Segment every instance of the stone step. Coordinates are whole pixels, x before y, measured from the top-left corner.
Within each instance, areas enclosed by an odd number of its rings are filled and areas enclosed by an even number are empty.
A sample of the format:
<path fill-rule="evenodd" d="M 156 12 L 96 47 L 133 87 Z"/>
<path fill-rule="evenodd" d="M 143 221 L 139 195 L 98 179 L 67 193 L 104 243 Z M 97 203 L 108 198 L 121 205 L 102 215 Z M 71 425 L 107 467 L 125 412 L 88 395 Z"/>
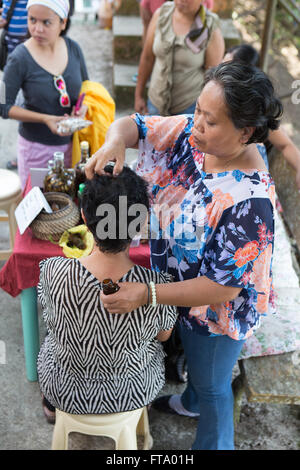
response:
<path fill-rule="evenodd" d="M 136 0 L 122 0 L 122 2 L 119 10 L 118 11 L 118 15 L 127 15 L 125 16 L 132 15 L 139 15 L 139 2 Z"/>
<path fill-rule="evenodd" d="M 116 106 L 123 108 L 133 109 L 132 110 L 133 113 L 134 101 L 134 95 L 135 87 L 136 83 L 131 79 L 138 71 L 138 65 L 118 64 L 114 64 L 114 98 L 116 102 Z"/>

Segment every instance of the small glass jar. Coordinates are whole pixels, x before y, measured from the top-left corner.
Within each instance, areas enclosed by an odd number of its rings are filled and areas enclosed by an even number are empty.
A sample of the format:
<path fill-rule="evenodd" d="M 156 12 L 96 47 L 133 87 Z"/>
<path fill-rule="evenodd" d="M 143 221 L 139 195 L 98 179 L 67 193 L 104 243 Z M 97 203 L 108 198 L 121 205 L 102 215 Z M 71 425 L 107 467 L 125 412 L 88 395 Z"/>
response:
<path fill-rule="evenodd" d="M 45 192 L 60 192 L 65 193 L 69 195 L 74 199 L 75 193 L 75 173 L 73 169 L 66 169 L 64 166 L 64 153 L 60 152 L 54 152 L 54 163 L 53 168 L 49 170 L 45 178 L 44 189 Z"/>
<path fill-rule="evenodd" d="M 103 292 L 105 295 L 109 295 L 114 293 L 118 291 L 120 288 L 118 284 L 113 282 L 111 279 L 107 278 L 102 281 L 102 286 Z"/>

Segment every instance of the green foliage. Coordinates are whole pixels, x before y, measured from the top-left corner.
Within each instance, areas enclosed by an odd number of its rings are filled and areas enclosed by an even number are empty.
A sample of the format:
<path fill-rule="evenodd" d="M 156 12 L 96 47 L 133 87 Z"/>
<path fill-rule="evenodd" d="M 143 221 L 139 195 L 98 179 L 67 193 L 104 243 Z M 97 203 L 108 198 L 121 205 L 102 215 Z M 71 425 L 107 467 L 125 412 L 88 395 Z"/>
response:
<path fill-rule="evenodd" d="M 287 45 L 293 43 L 297 48 L 300 52 L 300 26 L 292 16 L 288 14 L 288 12 L 282 8 L 280 3 L 277 8 L 274 29 L 273 37 L 274 45 L 282 46 Z M 293 7 L 289 2 L 287 2 L 296 15 L 300 18 L 300 8 L 298 10 Z M 298 2 L 299 6 L 300 7 L 300 2 Z"/>

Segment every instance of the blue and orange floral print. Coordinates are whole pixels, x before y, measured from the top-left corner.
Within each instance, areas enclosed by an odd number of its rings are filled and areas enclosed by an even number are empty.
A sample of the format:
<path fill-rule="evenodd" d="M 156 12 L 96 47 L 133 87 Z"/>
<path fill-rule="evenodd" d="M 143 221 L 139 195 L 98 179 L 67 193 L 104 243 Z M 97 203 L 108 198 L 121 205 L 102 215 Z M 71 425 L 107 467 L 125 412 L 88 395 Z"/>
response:
<path fill-rule="evenodd" d="M 137 114 L 132 116 L 139 128 L 139 157 L 136 171 L 150 183 L 152 200 L 151 211 L 151 261 L 153 270 L 169 272 L 178 281 L 204 276 L 219 284 L 241 288 L 239 295 L 231 302 L 188 308 L 179 307 L 180 320 L 188 327 L 203 335 L 227 335 L 236 340 L 244 339 L 250 336 L 260 323 L 260 316 L 274 311 L 274 298 L 272 286 L 272 258 L 274 238 L 274 219 L 273 210 L 275 199 L 275 189 L 273 180 L 267 172 L 255 170 L 237 170 L 208 174 L 203 171 L 204 154 L 195 147 L 191 131 L 193 124 L 193 116 L 187 115 L 166 117 L 154 116 L 142 116 Z"/>

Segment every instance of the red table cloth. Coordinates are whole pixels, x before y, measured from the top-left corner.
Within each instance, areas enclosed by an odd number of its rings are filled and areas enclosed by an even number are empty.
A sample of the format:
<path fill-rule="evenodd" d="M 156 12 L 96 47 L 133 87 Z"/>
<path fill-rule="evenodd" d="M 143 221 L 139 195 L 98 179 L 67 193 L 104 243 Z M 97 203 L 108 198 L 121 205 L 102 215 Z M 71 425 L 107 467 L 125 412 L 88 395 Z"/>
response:
<path fill-rule="evenodd" d="M 23 289 L 37 286 L 39 279 L 39 262 L 44 259 L 55 256 L 64 256 L 63 251 L 61 247 L 50 242 L 38 239 L 34 235 L 29 227 L 22 236 L 17 230 L 13 252 L 0 272 L 0 287 L 9 294 L 14 297 L 20 294 Z M 150 250 L 148 244 L 140 244 L 138 247 L 130 248 L 129 254 L 131 259 L 134 263 L 145 267 L 150 268 Z M 23 196 L 31 189 L 31 183 L 29 178 Z"/>

